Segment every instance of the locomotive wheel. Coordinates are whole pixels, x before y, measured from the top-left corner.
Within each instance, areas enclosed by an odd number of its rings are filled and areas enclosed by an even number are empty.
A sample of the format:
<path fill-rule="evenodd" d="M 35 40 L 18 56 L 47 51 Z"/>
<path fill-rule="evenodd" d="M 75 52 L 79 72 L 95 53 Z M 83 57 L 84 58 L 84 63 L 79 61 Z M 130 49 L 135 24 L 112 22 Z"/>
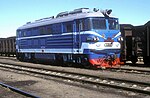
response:
<path fill-rule="evenodd" d="M 72 67 L 74 65 L 71 63 L 67 63 L 68 68 L 69 67 Z"/>
<path fill-rule="evenodd" d="M 18 55 L 17 53 L 17 59 L 20 61 L 24 61 L 24 54 L 23 53 L 19 53 Z"/>
<path fill-rule="evenodd" d="M 137 56 L 132 56 L 131 58 L 132 60 L 131 61 L 134 66 L 138 60 L 137 61 Z"/>
<path fill-rule="evenodd" d="M 131 61 L 134 66 L 136 63 L 136 62 L 137 61 L 133 60 Z"/>
<path fill-rule="evenodd" d="M 143 60 L 145 65 L 148 65 L 150 62 L 149 63 L 149 58 L 145 56 L 144 55 Z"/>

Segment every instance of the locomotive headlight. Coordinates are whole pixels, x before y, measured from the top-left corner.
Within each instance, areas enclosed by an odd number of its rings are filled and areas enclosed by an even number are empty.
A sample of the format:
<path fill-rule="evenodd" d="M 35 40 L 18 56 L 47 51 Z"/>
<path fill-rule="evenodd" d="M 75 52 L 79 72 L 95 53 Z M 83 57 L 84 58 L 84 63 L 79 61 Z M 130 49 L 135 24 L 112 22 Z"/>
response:
<path fill-rule="evenodd" d="M 120 36 L 117 40 L 119 41 L 117 42 L 122 42 L 123 40 L 122 36 L 121 38 Z"/>
<path fill-rule="evenodd" d="M 88 42 L 97 42 L 101 39 L 99 37 L 95 36 L 88 36 L 86 40 Z"/>

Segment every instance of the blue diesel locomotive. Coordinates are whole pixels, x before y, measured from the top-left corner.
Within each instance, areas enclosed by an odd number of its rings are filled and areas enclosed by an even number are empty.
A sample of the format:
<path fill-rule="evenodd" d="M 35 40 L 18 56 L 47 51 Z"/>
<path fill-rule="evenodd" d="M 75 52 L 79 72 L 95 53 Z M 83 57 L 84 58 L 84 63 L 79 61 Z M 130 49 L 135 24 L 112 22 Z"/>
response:
<path fill-rule="evenodd" d="M 28 22 L 24 25 L 20 27 L 17 29 L 16 42 L 17 59 L 24 61 L 25 60 L 46 60 L 52 63 L 59 63 L 70 66 L 73 64 L 79 64 L 86 67 L 92 67 L 101 68 L 106 67 L 104 68 L 118 67 L 120 62 L 120 50 L 121 46 L 120 44 L 121 38 L 121 34 L 119 28 L 118 18 L 116 18 L 110 15 L 112 10 L 108 10 L 100 11 L 96 9 L 95 8 L 92 12 L 89 8 L 80 8 L 72 11 L 60 12 L 55 18 L 54 16 L 37 20 L 33 22 Z"/>

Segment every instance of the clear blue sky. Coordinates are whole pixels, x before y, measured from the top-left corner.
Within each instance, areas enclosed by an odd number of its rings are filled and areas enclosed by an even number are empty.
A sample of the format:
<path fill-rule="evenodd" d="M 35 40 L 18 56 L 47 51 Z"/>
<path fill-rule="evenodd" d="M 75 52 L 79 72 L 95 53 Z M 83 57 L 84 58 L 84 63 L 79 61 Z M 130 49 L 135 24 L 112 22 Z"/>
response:
<path fill-rule="evenodd" d="M 70 11 L 74 9 L 79 8 L 85 7 L 93 9 L 93 8 L 106 9 L 111 9 L 113 10 L 113 14 L 119 18 L 121 24 L 129 23 L 135 25 L 141 25 L 145 23 L 150 20 L 150 0 L 1 0 L 0 3 L 0 37 L 4 37 L 15 36 L 16 34 L 16 29 L 20 26 L 21 26 L 27 22 L 36 20 L 42 18 L 46 17 L 55 16 L 60 12 L 66 11 Z"/>

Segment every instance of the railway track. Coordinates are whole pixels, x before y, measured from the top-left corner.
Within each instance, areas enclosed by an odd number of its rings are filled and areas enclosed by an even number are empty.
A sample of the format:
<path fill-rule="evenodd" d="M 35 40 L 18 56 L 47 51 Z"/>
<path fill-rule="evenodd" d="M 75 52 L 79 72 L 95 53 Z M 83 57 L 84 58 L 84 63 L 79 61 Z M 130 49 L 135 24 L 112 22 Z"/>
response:
<path fill-rule="evenodd" d="M 150 75 L 150 67 L 149 69 L 143 68 L 145 69 L 141 68 L 127 67 L 119 67 L 121 68 L 116 68 L 108 69 L 109 71 L 118 72 L 131 73 L 135 74 L 139 74 Z"/>
<path fill-rule="evenodd" d="M 37 96 L 22 90 L 12 86 L 8 85 L 4 83 L 0 82 L 0 86 L 4 87 L 5 88 L 9 89 L 15 93 L 17 93 L 23 96 L 33 98 L 41 98 Z"/>
<path fill-rule="evenodd" d="M 106 70 L 114 72 L 121 72 L 128 73 L 139 74 L 150 75 L 150 68 L 146 67 L 148 68 L 144 68 L 130 67 L 131 66 L 125 67 L 123 66 L 119 68 L 106 69 Z M 7 59 L 10 60 L 15 61 L 17 60 L 13 57 L 9 58 L 11 57 L 4 57 L 0 56 L 0 59 Z M 5 63 L 3 64 L 8 64 L 6 63 Z"/>
<path fill-rule="evenodd" d="M 84 74 L 73 72 L 67 72 L 62 70 L 60 71 L 47 69 L 43 69 L 31 67 L 20 66 L 14 65 L 0 64 L 0 67 L 3 68 L 11 69 L 19 71 L 22 71 L 35 74 L 47 76 L 59 78 L 64 79 L 68 79 L 66 80 L 78 82 L 84 84 L 88 84 L 96 86 L 98 88 L 100 86 L 112 87 L 113 88 L 121 89 L 129 91 L 131 91 L 139 93 L 146 94 L 150 95 L 150 83 L 139 82 L 135 81 L 137 82 L 130 80 L 125 80 L 121 79 L 109 78 L 98 76 Z"/>

